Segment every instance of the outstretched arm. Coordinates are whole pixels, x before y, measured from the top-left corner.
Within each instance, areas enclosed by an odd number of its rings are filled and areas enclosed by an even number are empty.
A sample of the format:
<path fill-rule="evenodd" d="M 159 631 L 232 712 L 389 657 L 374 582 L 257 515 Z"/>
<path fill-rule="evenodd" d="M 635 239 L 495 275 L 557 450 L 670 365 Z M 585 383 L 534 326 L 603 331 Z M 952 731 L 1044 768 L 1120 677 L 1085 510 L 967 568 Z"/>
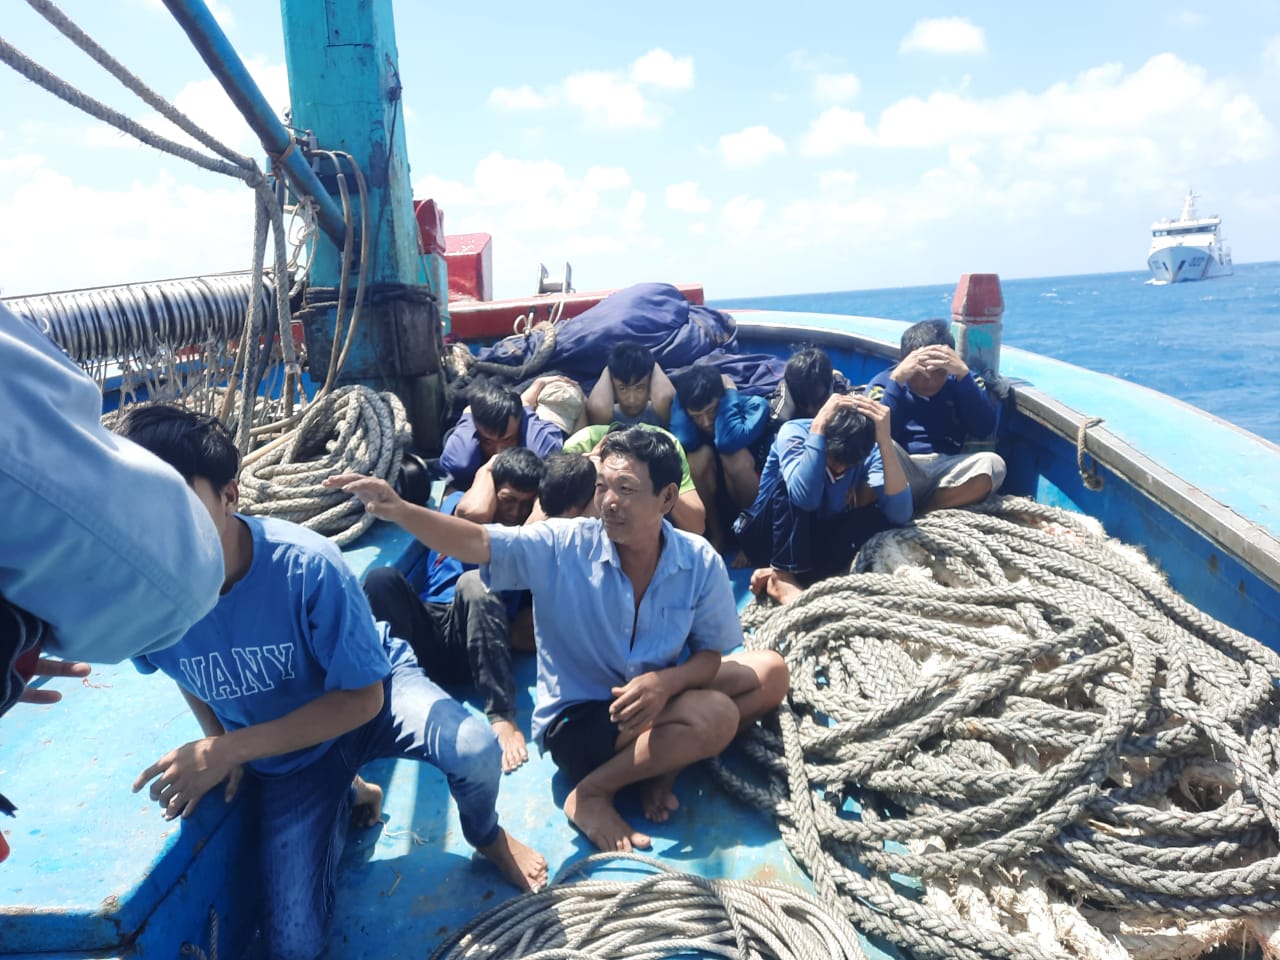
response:
<path fill-rule="evenodd" d="M 327 478 L 323 484 L 328 488 L 342 490 L 359 498 L 365 505 L 365 509 L 376 517 L 399 525 L 428 547 L 466 563 L 481 564 L 489 562 L 490 556 L 488 533 L 482 525 L 454 516 L 447 515 L 404 501 L 385 480 L 352 473 Z"/>

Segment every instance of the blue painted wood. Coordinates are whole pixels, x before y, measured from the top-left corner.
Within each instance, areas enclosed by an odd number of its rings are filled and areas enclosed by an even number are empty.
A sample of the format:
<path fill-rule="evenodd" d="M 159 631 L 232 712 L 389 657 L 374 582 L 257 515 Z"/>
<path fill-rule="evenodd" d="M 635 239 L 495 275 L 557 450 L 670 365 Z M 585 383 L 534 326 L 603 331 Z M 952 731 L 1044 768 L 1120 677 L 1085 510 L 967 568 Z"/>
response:
<path fill-rule="evenodd" d="M 371 230 L 369 263 L 371 280 L 407 283 L 427 282 L 419 254 L 417 227 L 413 214 L 391 0 L 365 0 L 359 4 L 337 0 L 281 0 L 293 126 L 314 131 L 323 149 L 344 151 L 352 155 L 367 178 Z M 312 269 L 312 283 L 337 287 L 340 274 L 339 249 L 323 239 L 318 245 Z M 335 192 L 332 166 L 322 161 L 319 172 Z M 347 168 L 348 186 L 358 209 L 355 178 Z"/>

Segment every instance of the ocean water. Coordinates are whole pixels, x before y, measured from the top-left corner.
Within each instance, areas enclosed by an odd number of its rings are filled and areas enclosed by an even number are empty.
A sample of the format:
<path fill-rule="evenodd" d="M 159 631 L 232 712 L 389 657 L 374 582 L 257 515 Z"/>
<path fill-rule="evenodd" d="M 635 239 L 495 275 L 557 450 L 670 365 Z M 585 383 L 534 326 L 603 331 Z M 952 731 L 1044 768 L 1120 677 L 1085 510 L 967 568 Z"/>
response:
<path fill-rule="evenodd" d="M 1179 398 L 1280 445 L 1280 262 L 1236 265 L 1233 276 L 1198 282 L 1163 285 L 1150 284 L 1148 271 L 1001 281 L 1005 305 L 1003 343 L 1135 382 Z M 755 308 L 883 317 L 911 322 L 932 317 L 948 317 L 955 283 L 941 285 L 720 300 L 710 304 L 718 308 Z"/>

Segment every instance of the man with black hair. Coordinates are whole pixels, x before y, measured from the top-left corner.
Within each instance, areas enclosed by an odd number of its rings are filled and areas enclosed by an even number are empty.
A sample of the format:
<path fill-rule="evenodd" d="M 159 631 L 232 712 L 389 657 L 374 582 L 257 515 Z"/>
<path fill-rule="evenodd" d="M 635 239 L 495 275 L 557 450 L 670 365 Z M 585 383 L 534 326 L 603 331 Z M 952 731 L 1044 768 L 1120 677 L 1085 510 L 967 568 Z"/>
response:
<path fill-rule="evenodd" d="M 334 893 L 334 878 L 355 796 L 357 769 L 372 759 L 403 756 L 432 763 L 446 773 L 466 838 L 520 891 L 538 890 L 546 881 L 546 860 L 500 827 L 496 808 L 501 752 L 491 729 L 426 677 L 408 645 L 375 621 L 360 585 L 331 541 L 289 521 L 238 514 L 238 452 L 218 420 L 163 404 L 128 410 L 116 429 L 172 466 L 184 477 L 211 517 L 223 548 L 224 584 L 216 606 L 172 647 L 134 659 L 143 672 L 161 670 L 177 683 L 206 735 L 167 753 L 137 776 L 134 791 L 147 786 L 169 819 L 190 815 L 207 792 L 225 781 L 224 797 L 230 801 L 244 775 L 257 779 L 259 863 L 264 889 L 262 920 L 268 955 L 279 960 L 311 960 L 323 950 Z"/>
<path fill-rule="evenodd" d="M 374 568 L 366 576 L 364 589 L 375 617 L 388 624 L 393 634 L 408 641 L 432 681 L 449 685 L 472 685 L 481 696 L 484 712 L 502 748 L 502 771 L 511 773 L 529 759 L 525 738 L 516 723 L 516 690 L 512 670 L 512 625 L 528 598 L 527 591 L 491 592 L 470 563 L 430 550 L 408 576 L 393 567 Z M 504 449 L 479 469 L 473 491 L 483 476 L 494 492 L 495 509 L 485 521 L 506 525 L 521 525 L 530 517 L 547 465 L 532 451 L 521 446 Z M 439 510 L 454 515 L 465 495 L 456 491 L 445 498 Z"/>
<path fill-rule="evenodd" d="M 648 348 L 637 342 L 623 341 L 611 348 L 605 367 L 587 398 L 588 421 L 592 424 L 620 423 L 628 426 L 644 423 L 665 428 L 669 427 L 674 387 Z"/>
<path fill-rule="evenodd" d="M 707 364 L 695 364 L 673 376 L 677 396 L 672 406 L 672 431 L 685 449 L 696 490 L 707 509 L 707 537 L 717 549 L 723 551 L 726 546 L 725 529 L 741 511 L 751 505 L 757 494 L 762 470 L 770 448 L 769 405 L 765 398 L 741 393 L 732 379 Z"/>
<path fill-rule="evenodd" d="M 1004 460 L 993 451 L 962 452 L 966 439 L 990 437 L 996 426 L 996 411 L 980 377 L 974 374 L 955 350 L 955 342 L 945 321 L 934 319 L 913 324 L 903 333 L 900 344 L 900 361 L 895 367 L 874 377 L 867 394 L 892 410 L 893 439 L 907 453 L 904 464 L 916 506 L 922 511 L 963 506 L 981 501 L 1001 487 L 1006 471 Z"/>
<path fill-rule="evenodd" d="M 888 408 L 857 394 L 830 394 L 814 418 L 795 419 L 783 424 L 773 442 L 755 501 L 734 523 L 739 544 L 757 569 L 752 578 L 752 589 L 785 604 L 819 578 L 846 571 L 858 547 L 876 531 L 908 522 L 912 514 L 910 489 L 892 441 Z"/>
<path fill-rule="evenodd" d="M 538 653 L 538 684 L 533 724 L 534 735 L 574 786 L 565 799 L 565 814 L 600 849 L 610 851 L 649 847 L 651 838 L 627 825 L 613 804 L 618 789 L 642 783 L 644 813 L 655 822 L 666 821 L 679 806 L 672 789 L 677 773 L 688 764 L 718 753 L 739 732 L 781 702 L 789 685 L 786 664 L 775 651 L 746 651 L 723 656 L 743 642 L 736 605 L 723 561 L 704 539 L 675 529 L 664 517 L 675 500 L 680 467 L 673 438 L 658 431 L 634 428 L 608 434 L 601 448 L 595 497 L 599 518 L 552 519 L 519 527 L 475 524 L 407 503 L 384 481 L 349 473 L 325 482 L 358 496 L 373 515 L 396 522 L 434 549 L 478 564 L 491 589 L 529 588 L 533 593 Z"/>
<path fill-rule="evenodd" d="M 538 494 L 537 519 L 556 518 L 572 519 L 581 516 L 593 516 L 596 475 L 596 464 L 584 453 L 562 451 L 549 456 L 546 462 L 546 471 L 539 486 Z"/>
<path fill-rule="evenodd" d="M 833 368 L 830 358 L 825 351 L 813 346 L 805 346 L 795 351 L 784 366 L 783 383 L 771 400 L 771 415 L 777 424 L 793 419 L 814 418 L 832 393 L 849 393 L 849 385 L 843 374 Z"/>
<path fill-rule="evenodd" d="M 448 476 L 449 487 L 458 490 L 470 489 L 480 467 L 500 451 L 512 447 L 528 447 L 542 459 L 562 447 L 563 435 L 559 427 L 538 417 L 533 409 L 523 405 L 519 393 L 509 386 L 491 379 L 477 378 L 468 391 L 469 404 L 445 440 L 438 467 Z M 460 515 L 480 520 L 487 511 L 491 517 L 494 506 L 490 495 L 463 506 Z"/>

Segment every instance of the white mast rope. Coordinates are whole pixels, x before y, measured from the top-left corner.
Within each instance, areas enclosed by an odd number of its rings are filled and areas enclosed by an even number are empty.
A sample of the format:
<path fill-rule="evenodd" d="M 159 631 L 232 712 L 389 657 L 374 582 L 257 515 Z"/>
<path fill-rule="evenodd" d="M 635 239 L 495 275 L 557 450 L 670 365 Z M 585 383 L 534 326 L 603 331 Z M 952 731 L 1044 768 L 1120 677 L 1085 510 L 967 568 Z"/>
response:
<path fill-rule="evenodd" d="M 254 170 L 256 166 L 254 159 L 237 152 L 219 141 L 144 83 L 113 57 L 49 0 L 27 0 L 29 5 L 129 90 L 189 135 L 227 160 L 247 171 Z"/>

